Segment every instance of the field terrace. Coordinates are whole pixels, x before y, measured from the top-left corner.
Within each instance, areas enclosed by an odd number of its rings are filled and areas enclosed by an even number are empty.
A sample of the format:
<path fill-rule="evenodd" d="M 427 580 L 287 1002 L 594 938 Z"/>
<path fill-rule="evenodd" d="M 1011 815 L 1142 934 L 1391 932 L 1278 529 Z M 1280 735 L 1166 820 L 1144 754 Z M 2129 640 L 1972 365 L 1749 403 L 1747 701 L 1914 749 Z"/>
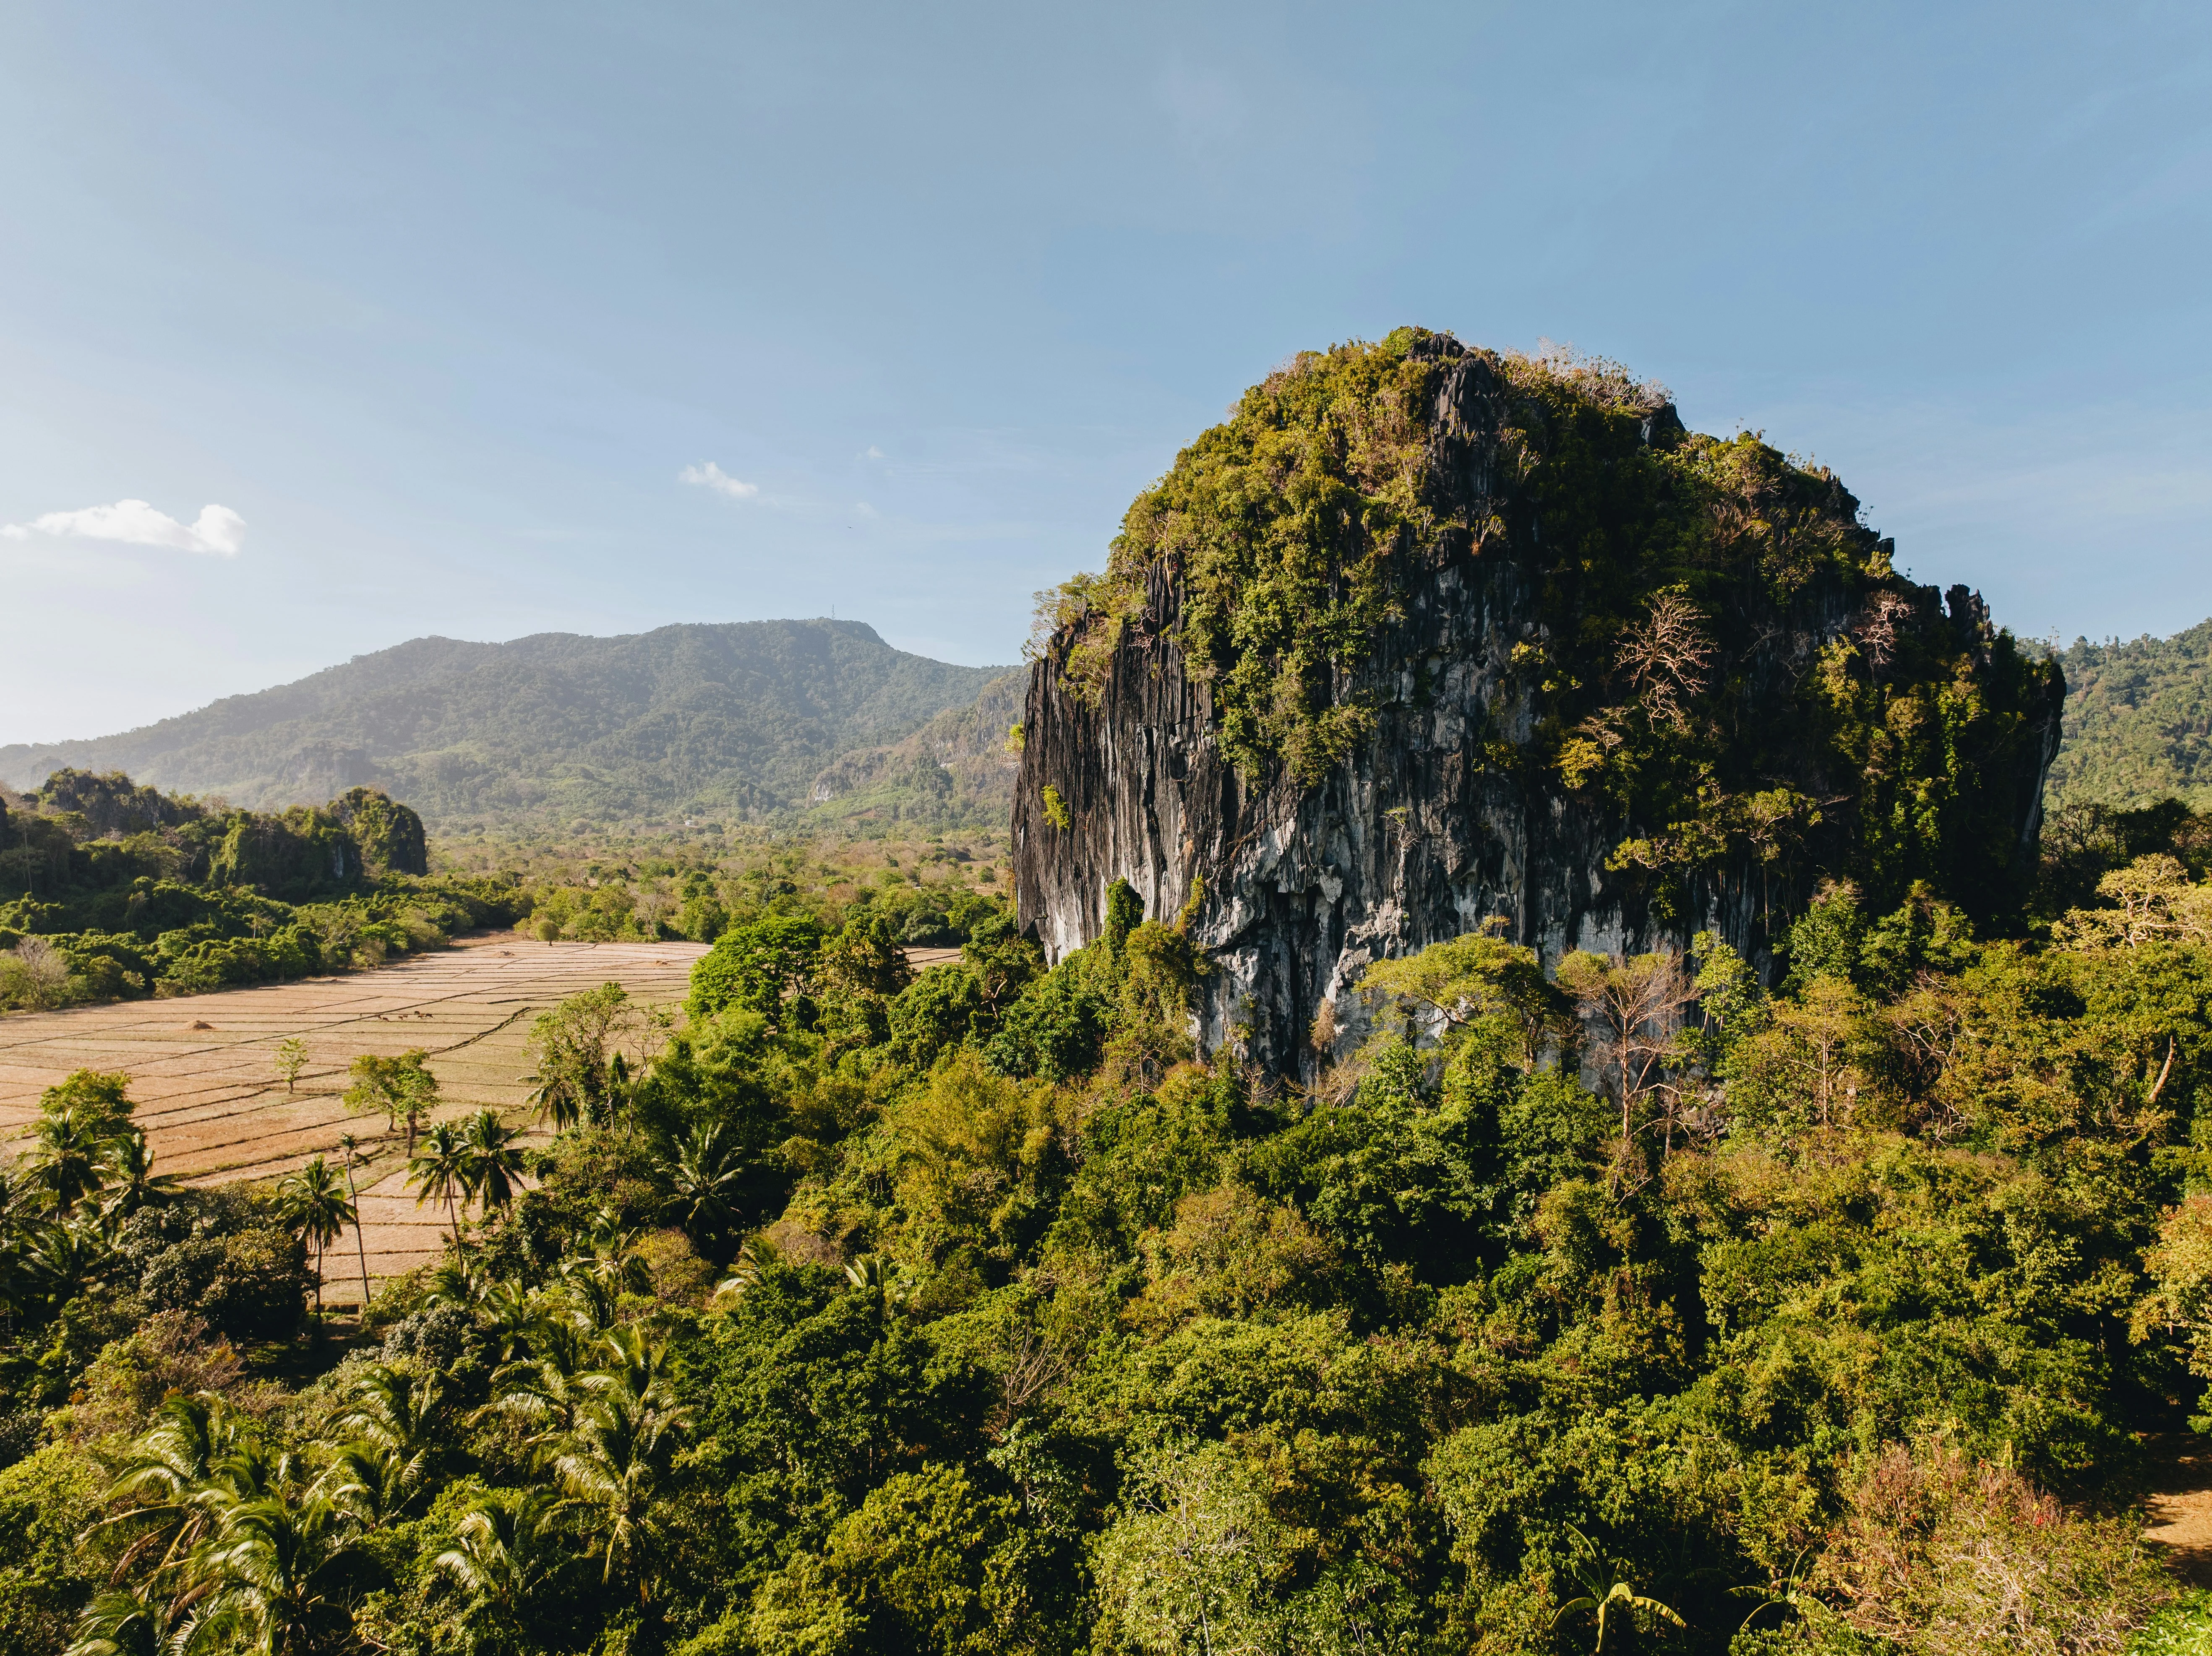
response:
<path fill-rule="evenodd" d="M 354 1058 L 424 1048 L 441 1089 L 441 1118 L 490 1107 L 517 1125 L 527 1120 L 528 1034 L 535 1016 L 568 996 L 615 980 L 643 1005 L 681 1000 L 702 946 L 690 943 L 546 944 L 504 934 L 471 939 L 368 973 L 0 1019 L 0 1161 L 13 1158 L 37 1113 L 40 1094 L 76 1070 L 125 1071 L 159 1170 L 197 1185 L 278 1178 L 319 1152 L 337 1159 L 340 1135 L 355 1133 L 368 1159 L 357 1170 L 368 1271 L 374 1280 L 402 1273 L 439 1256 L 445 1216 L 436 1204 L 420 1205 L 406 1186 L 404 1137 L 386 1133 L 383 1115 L 353 1115 L 340 1101 Z M 327 1301 L 358 1304 L 361 1270 L 350 1234 L 332 1247 L 325 1265 Z M 289 1095 L 275 1071 L 276 1047 L 294 1034 L 307 1043 L 309 1061 Z"/>

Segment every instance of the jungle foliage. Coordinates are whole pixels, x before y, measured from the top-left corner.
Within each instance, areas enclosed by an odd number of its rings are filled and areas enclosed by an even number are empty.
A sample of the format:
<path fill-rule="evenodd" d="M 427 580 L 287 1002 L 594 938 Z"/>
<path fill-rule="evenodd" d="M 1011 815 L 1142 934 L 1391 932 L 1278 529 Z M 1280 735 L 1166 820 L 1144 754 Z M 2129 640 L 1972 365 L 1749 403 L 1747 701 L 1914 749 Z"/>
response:
<path fill-rule="evenodd" d="M 2132 640 L 2077 639 L 2056 657 L 2067 679 L 2066 736 L 2053 767 L 2049 790 L 2054 804 L 2081 802 L 2118 809 L 2142 809 L 2170 797 L 2200 810 L 2212 805 L 2212 622 L 2206 622 L 2163 640 L 2145 636 Z"/>
<path fill-rule="evenodd" d="M 2091 823 L 2049 861 L 2036 925 L 1997 938 L 1924 889 L 1889 907 L 1835 883 L 1795 925 L 1777 989 L 1709 937 L 1686 954 L 1557 962 L 1480 932 L 1370 969 L 1374 1040 L 1305 1092 L 1192 1047 L 1188 1003 L 1209 965 L 1188 937 L 1117 889 L 1102 940 L 1050 968 L 998 913 L 975 917 L 958 961 L 912 973 L 887 914 L 760 913 L 731 926 L 699 968 L 687 1017 L 656 1022 L 609 985 L 542 1016 L 533 1033 L 538 1107 L 557 1133 L 523 1190 L 511 1132 L 487 1116 L 428 1124 L 410 1168 L 453 1232 L 443 1261 L 381 1289 L 359 1341 L 331 1338 L 302 1308 L 302 1258 L 344 1222 L 304 1173 L 276 1194 L 173 1190 L 136 1156 L 123 1077 L 73 1077 L 6 1186 L 0 1623 L 15 1651 L 841 1653 L 1530 1652 L 2096 1652 L 2203 1632 L 2125 1508 L 2154 1435 L 2212 1428 L 2212 919 L 2204 819 Z"/>
<path fill-rule="evenodd" d="M 300 807 L 268 816 L 134 785 L 126 775 L 61 770 L 33 797 L 0 795 L 0 1010 L 205 990 L 378 964 L 390 955 L 443 942 L 454 931 L 515 919 L 518 894 L 496 881 L 429 877 L 425 833 L 416 813 L 373 788 L 351 788 L 321 808 Z"/>

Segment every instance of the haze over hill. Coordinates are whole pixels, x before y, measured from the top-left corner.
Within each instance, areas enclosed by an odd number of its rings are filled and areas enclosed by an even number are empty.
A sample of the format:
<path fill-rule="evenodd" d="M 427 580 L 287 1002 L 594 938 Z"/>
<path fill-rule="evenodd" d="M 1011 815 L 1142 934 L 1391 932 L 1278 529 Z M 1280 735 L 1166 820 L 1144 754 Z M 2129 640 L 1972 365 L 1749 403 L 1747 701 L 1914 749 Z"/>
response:
<path fill-rule="evenodd" d="M 500 644 L 420 638 L 273 688 L 235 697 L 131 731 L 92 739 L 0 748 L 0 779 L 33 788 L 61 767 L 125 771 L 141 782 L 264 809 L 326 798 L 344 787 L 370 782 L 414 805 L 434 827 L 474 817 L 507 821 L 629 820 L 678 813 L 759 816 L 803 806 L 817 794 L 816 776 L 839 755 L 900 741 L 939 713 L 973 706 L 984 686 L 1009 670 L 958 666 L 896 650 L 861 622 L 819 620 L 672 625 L 646 634 L 605 638 L 547 633 Z"/>

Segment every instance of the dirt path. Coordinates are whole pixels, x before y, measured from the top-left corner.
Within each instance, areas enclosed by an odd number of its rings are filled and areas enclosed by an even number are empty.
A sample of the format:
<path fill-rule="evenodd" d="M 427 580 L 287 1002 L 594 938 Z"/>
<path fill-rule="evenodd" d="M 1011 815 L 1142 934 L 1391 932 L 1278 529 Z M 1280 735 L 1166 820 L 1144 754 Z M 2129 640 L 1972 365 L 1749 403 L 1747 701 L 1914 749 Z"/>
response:
<path fill-rule="evenodd" d="M 2193 1433 L 2163 1434 L 2146 1446 L 2154 1467 L 2142 1502 L 2150 1523 L 2142 1538 L 2165 1550 L 2176 1575 L 2193 1586 L 2212 1586 L 2212 1443 Z"/>
<path fill-rule="evenodd" d="M 546 944 L 499 935 L 361 974 L 0 1019 L 0 1160 L 17 1150 L 42 1091 L 78 1068 L 126 1071 L 159 1169 L 200 1184 L 279 1176 L 354 1131 L 376 1155 L 360 1172 L 362 1226 L 372 1278 L 403 1271 L 437 1254 L 443 1216 L 406 1192 L 401 1143 L 384 1141 L 383 1118 L 349 1115 L 338 1098 L 354 1057 L 427 1049 L 449 1114 L 490 1106 L 514 1118 L 526 1105 L 528 1033 L 533 1016 L 567 996 L 613 980 L 648 1004 L 681 998 L 700 944 Z M 359 1301 L 360 1269 L 350 1233 L 325 1262 L 326 1295 L 333 1304 Z M 310 1060 L 289 1095 L 273 1070 L 275 1046 L 291 1034 L 306 1041 Z"/>

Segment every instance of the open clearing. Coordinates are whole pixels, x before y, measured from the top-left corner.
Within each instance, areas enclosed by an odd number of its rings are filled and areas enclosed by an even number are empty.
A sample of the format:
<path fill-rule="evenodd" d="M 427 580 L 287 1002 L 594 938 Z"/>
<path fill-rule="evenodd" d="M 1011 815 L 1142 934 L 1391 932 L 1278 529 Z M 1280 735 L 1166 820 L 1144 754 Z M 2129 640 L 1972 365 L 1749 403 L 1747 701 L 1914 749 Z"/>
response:
<path fill-rule="evenodd" d="M 471 939 L 369 973 L 248 987 L 207 995 L 92 1007 L 0 1019 L 0 1158 L 12 1155 L 36 1113 L 40 1093 L 77 1069 L 125 1071 L 159 1170 L 201 1184 L 280 1176 L 353 1131 L 372 1159 L 358 1171 L 363 1237 L 372 1277 L 397 1274 L 437 1256 L 442 1213 L 417 1204 L 405 1186 L 403 1139 L 386 1136 L 382 1116 L 352 1116 L 339 1100 L 354 1057 L 424 1048 L 441 1087 L 441 1116 L 491 1107 L 518 1121 L 526 1109 L 531 1022 L 564 997 L 613 980 L 644 1004 L 681 999 L 702 944 L 544 943 L 496 936 Z M 362 1275 L 350 1231 L 325 1262 L 330 1302 L 359 1302 Z M 289 1095 L 274 1073 L 274 1048 L 292 1034 L 306 1041 L 309 1062 Z"/>

